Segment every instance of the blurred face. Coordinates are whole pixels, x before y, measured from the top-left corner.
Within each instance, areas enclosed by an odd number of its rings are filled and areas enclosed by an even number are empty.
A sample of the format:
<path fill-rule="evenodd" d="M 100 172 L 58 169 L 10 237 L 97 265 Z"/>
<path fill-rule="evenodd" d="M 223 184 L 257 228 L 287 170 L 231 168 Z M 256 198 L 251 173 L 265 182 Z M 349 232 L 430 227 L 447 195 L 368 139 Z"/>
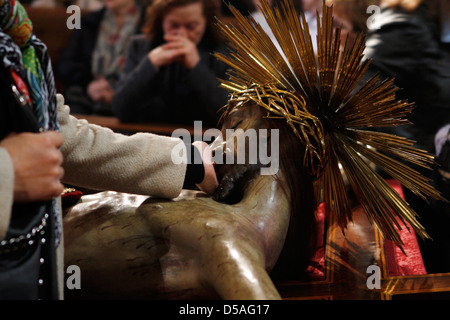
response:
<path fill-rule="evenodd" d="M 203 14 L 202 2 L 194 3 L 185 6 L 172 8 L 164 17 L 162 24 L 164 35 L 181 35 L 187 38 L 196 44 L 199 44 L 206 30 L 206 19 Z"/>

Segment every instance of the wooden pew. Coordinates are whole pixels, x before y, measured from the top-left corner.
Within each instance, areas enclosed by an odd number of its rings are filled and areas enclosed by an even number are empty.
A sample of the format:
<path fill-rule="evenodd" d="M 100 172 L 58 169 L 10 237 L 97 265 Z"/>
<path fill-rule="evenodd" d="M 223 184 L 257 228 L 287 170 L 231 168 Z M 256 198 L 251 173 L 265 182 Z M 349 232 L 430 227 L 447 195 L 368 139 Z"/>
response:
<path fill-rule="evenodd" d="M 194 135 L 194 125 L 184 125 L 164 123 L 126 123 L 120 122 L 119 118 L 104 116 L 88 115 L 74 114 L 75 118 L 87 120 L 89 123 L 98 125 L 109 128 L 114 131 L 125 134 L 132 134 L 138 132 L 145 132 L 163 135 L 170 136 L 172 135 L 173 131 L 180 128 L 188 130 L 191 135 Z M 201 134 L 209 128 L 202 128 Z"/>

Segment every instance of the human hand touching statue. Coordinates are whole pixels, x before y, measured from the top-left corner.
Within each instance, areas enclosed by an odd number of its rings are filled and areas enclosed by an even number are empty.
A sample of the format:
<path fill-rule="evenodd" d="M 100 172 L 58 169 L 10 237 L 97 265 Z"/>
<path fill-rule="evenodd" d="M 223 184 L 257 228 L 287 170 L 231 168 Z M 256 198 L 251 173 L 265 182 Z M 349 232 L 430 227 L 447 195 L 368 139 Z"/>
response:
<path fill-rule="evenodd" d="M 163 37 L 167 42 L 152 50 L 148 55 L 148 57 L 153 65 L 158 69 L 163 66 L 178 62 L 188 69 L 194 68 L 200 62 L 200 56 L 196 44 L 187 37 L 179 34 L 170 34 Z"/>
<path fill-rule="evenodd" d="M 62 166 L 63 160 L 63 156 L 59 148 L 64 143 L 63 134 L 53 131 L 41 133 L 13 133 L 9 135 L 0 142 L 0 147 L 7 150 L 11 158 L 14 169 L 14 202 L 21 202 L 47 201 L 61 194 L 64 189 L 63 185 L 60 181 L 64 175 L 64 170 Z"/>

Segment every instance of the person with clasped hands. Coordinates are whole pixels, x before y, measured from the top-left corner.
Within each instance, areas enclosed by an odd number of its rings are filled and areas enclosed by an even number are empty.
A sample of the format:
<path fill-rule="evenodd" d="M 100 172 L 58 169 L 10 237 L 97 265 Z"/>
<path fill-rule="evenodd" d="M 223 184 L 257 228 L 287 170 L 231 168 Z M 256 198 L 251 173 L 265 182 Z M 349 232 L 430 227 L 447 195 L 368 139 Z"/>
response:
<path fill-rule="evenodd" d="M 214 1 L 206 0 L 195 0 L 187 1 L 175 0 L 167 1 L 157 0 L 148 9 L 144 35 L 135 36 L 131 41 L 123 73 L 119 81 L 113 103 L 113 109 L 117 117 L 124 122 L 140 121 L 191 124 L 196 120 L 203 121 L 204 125 L 215 126 L 219 117 L 218 110 L 226 104 L 228 92 L 220 86 L 219 78 L 225 78 L 227 66 L 214 57 L 212 53 L 225 51 L 222 43 L 213 26 L 218 7 Z"/>

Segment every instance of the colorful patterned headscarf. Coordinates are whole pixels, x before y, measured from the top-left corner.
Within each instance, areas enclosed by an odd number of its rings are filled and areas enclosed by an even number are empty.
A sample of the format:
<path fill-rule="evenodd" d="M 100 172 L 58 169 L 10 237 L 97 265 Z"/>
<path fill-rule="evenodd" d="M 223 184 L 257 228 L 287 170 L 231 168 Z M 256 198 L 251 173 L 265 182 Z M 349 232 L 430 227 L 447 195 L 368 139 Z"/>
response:
<path fill-rule="evenodd" d="M 17 0 L 0 0 L 0 58 L 7 69 L 12 69 L 26 83 L 34 111 L 41 127 L 45 130 L 59 130 L 59 125 L 57 119 L 56 96 L 56 92 L 53 73 L 51 63 L 47 51 L 47 47 L 32 33 L 33 29 L 32 24 L 23 6 Z"/>
<path fill-rule="evenodd" d="M 60 131 L 60 127 L 57 118 L 56 90 L 51 62 L 45 44 L 34 35 L 32 24 L 23 6 L 17 0 L 0 0 L 0 62 L 4 65 L 5 69 L 10 71 L 17 87 L 29 102 L 43 131 L 53 130 Z M 55 219 L 56 233 L 56 243 L 58 246 L 61 235 L 61 222 L 56 199 L 54 199 L 48 206 L 47 210 L 51 212 Z"/>

